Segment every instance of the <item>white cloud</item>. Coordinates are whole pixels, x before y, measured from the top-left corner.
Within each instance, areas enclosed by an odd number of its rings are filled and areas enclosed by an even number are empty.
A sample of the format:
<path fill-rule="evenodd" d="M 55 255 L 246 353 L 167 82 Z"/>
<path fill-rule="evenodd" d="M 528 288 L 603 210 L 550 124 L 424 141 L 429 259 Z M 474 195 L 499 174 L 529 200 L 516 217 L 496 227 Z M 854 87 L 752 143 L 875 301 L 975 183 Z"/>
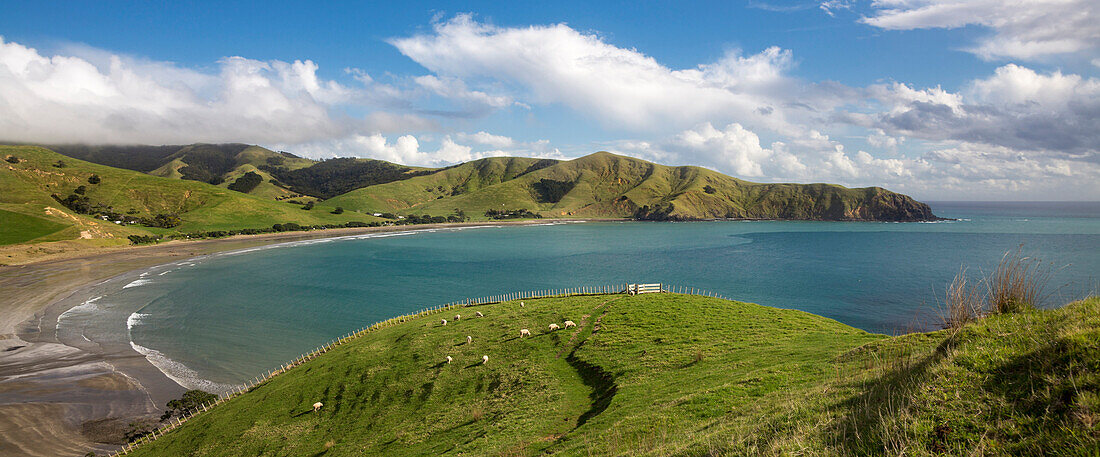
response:
<path fill-rule="evenodd" d="M 278 150 L 287 150 L 306 157 L 316 158 L 357 157 L 373 158 L 407 165 L 437 167 L 447 166 L 488 157 L 514 156 L 531 157 L 564 158 L 560 151 L 551 147 L 549 141 L 520 142 L 507 137 L 482 131 L 472 134 L 460 132 L 453 135 L 444 135 L 434 148 L 425 148 L 422 143 L 429 140 L 428 136 L 401 135 L 391 139 L 380 133 L 368 134 L 355 134 L 339 138 L 291 144 L 270 144 L 271 148 Z M 472 147 L 467 143 L 474 143 L 484 147 Z"/>
<path fill-rule="evenodd" d="M 461 132 L 455 135 L 462 141 L 474 142 L 478 144 L 491 146 L 500 149 L 509 148 L 515 145 L 516 141 L 511 138 L 506 136 L 496 135 L 484 131 L 480 131 L 473 134 L 463 133 Z"/>
<path fill-rule="evenodd" d="M 480 114 L 489 110 L 506 107 L 514 103 L 509 96 L 490 95 L 482 91 L 470 90 L 461 79 L 428 75 L 413 78 L 416 84 L 442 97 L 460 102 L 470 109 Z"/>
<path fill-rule="evenodd" d="M 861 18 L 863 23 L 889 30 L 904 30 L 938 28 L 957 28 L 973 25 L 983 26 L 992 30 L 992 35 L 984 38 L 969 51 L 987 59 L 1004 58 L 1031 59 L 1054 54 L 1067 54 L 1096 51 L 1100 41 L 1100 2 L 1093 0 L 1022 0 L 1016 1 L 994 0 L 873 0 L 872 7 L 877 9 L 872 16 Z"/>
<path fill-rule="evenodd" d="M 901 83 L 874 86 L 867 91 L 869 96 L 887 105 L 888 109 L 877 113 L 864 113 L 847 116 L 846 121 L 892 134 L 934 140 L 953 140 L 1064 154 L 1096 157 L 1100 143 L 1100 80 L 1056 71 L 1045 74 L 1012 63 L 999 68 L 988 78 L 973 81 L 957 94 L 938 88 L 918 90 Z"/>
<path fill-rule="evenodd" d="M 431 121 L 413 116 L 374 111 L 357 120 L 338 113 L 337 108 L 346 104 L 360 106 L 392 91 L 383 85 L 351 87 L 317 77 L 317 65 L 310 60 L 289 62 L 255 60 L 234 56 L 219 60 L 215 73 L 204 73 L 161 62 L 144 61 L 84 47 L 74 49 L 74 55 L 45 56 L 34 49 L 0 39 L 0 136 L 3 140 L 51 143 L 76 142 L 111 143 L 273 142 L 298 142 L 341 136 L 357 131 L 406 130 L 431 126 Z"/>
<path fill-rule="evenodd" d="M 432 33 L 389 40 L 398 50 L 442 78 L 496 81 L 507 85 L 534 103 L 563 104 L 603 122 L 610 127 L 642 130 L 657 127 L 672 128 L 725 119 L 734 119 L 775 129 L 789 129 L 784 102 L 793 97 L 812 103 L 812 92 L 786 90 L 794 83 L 783 75 L 792 62 L 790 52 L 772 47 L 757 55 L 745 56 L 733 51 L 717 62 L 683 70 L 673 70 L 637 50 L 615 47 L 596 35 L 581 33 L 563 24 L 517 28 L 504 28 L 476 22 L 468 15 L 460 15 L 449 21 L 435 24 Z"/>

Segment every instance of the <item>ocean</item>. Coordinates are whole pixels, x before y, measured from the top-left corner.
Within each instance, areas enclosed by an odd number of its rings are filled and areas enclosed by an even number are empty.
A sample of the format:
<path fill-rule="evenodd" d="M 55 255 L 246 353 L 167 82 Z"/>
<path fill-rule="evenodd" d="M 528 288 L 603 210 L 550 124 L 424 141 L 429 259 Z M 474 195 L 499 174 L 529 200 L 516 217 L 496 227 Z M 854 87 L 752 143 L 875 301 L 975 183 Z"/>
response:
<path fill-rule="evenodd" d="M 1057 306 L 1097 291 L 1100 278 L 1100 203 L 997 203 L 931 202 L 935 214 L 957 220 L 932 223 L 878 223 L 773 221 L 549 223 L 545 225 L 426 230 L 304 242 L 220 254 L 164 265 L 120 278 L 87 303 L 64 314 L 59 323 L 59 337 L 72 344 L 131 345 L 184 387 L 217 391 L 257 375 L 338 336 L 392 316 L 461 299 L 508 292 L 622 283 L 657 282 L 705 289 L 738 300 L 816 313 L 868 331 L 891 334 L 937 328 L 937 308 L 951 279 L 964 267 L 972 276 L 991 271 L 1006 252 L 1018 250 L 1051 268 L 1043 306 Z"/>

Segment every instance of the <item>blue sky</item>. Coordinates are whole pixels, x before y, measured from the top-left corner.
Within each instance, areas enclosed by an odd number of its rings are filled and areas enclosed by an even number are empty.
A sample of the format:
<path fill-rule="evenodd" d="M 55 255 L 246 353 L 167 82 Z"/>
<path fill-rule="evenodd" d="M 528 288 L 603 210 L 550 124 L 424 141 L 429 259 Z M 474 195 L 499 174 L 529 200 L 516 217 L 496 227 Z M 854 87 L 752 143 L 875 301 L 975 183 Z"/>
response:
<path fill-rule="evenodd" d="M 1100 198 L 1100 26 L 1081 19 L 1100 10 L 1091 0 L 1025 1 L 1010 8 L 995 0 L 821 0 L 788 2 L 378 2 L 329 2 L 319 7 L 305 2 L 217 3 L 38 2 L 4 6 L 0 14 L 0 136 L 7 141 L 129 143 L 250 142 L 314 157 L 363 156 L 419 165 L 443 165 L 494 154 L 572 158 L 602 149 L 671 164 L 696 164 L 755 181 L 836 182 L 852 186 L 881 185 L 925 199 L 1055 200 Z"/>

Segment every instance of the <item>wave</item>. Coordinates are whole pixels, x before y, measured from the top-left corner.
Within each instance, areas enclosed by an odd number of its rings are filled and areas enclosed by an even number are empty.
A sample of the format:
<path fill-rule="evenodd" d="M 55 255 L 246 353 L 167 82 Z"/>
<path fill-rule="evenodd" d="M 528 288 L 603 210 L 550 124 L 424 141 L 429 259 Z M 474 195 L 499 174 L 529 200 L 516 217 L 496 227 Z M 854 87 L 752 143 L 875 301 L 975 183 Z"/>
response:
<path fill-rule="evenodd" d="M 123 289 L 125 289 L 133 287 L 138 287 L 152 282 L 152 280 L 150 279 L 138 279 L 132 282 L 131 282 L 123 287 Z"/>
<path fill-rule="evenodd" d="M 98 296 L 88 300 L 61 313 L 58 317 L 55 324 L 55 329 L 59 329 L 62 320 L 74 313 L 89 313 L 97 310 L 98 308 L 96 302 L 102 298 L 102 296 Z"/>
<path fill-rule="evenodd" d="M 202 378 L 197 372 L 183 364 L 168 357 L 159 351 L 145 347 L 131 341 L 131 347 L 137 352 L 143 355 L 149 362 L 166 376 L 181 386 L 189 390 L 198 389 L 213 393 L 222 393 L 227 392 L 234 388 L 234 385 L 218 383 Z"/>
<path fill-rule="evenodd" d="M 133 327 L 145 320 L 143 319 L 151 315 L 138 312 L 133 312 L 127 319 L 127 330 L 132 331 Z"/>

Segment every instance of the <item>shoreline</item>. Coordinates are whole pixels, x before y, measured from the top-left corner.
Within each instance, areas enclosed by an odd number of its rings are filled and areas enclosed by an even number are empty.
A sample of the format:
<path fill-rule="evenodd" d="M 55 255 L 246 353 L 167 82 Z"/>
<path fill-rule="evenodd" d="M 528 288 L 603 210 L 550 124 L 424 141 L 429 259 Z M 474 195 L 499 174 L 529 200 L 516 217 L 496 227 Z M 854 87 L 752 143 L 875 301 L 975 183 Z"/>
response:
<path fill-rule="evenodd" d="M 112 288 L 128 283 L 151 268 L 197 257 L 320 239 L 351 238 L 368 234 L 482 227 L 519 226 L 619 220 L 565 219 L 433 224 L 355 228 L 253 235 L 190 241 L 172 241 L 149 246 L 129 246 L 17 265 L 0 266 L 0 327 L 0 455 L 22 456 L 83 455 L 87 451 L 104 452 L 116 450 L 119 446 L 95 442 L 116 439 L 135 417 L 158 415 L 166 401 L 177 397 L 185 390 L 132 347 L 106 347 L 87 340 L 68 343 L 58 331 L 59 316 Z"/>

